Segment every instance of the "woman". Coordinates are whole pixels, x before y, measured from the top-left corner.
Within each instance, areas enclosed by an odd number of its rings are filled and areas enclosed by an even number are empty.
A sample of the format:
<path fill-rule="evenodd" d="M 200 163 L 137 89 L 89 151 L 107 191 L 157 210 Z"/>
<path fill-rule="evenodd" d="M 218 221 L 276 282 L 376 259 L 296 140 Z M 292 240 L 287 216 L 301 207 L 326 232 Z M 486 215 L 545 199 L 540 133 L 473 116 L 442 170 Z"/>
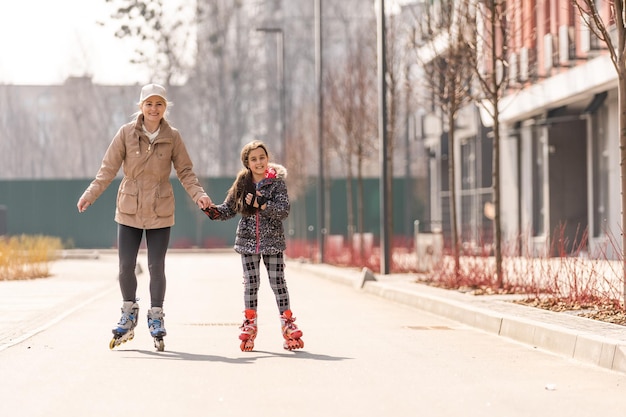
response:
<path fill-rule="evenodd" d="M 213 202 L 205 192 L 193 170 L 193 165 L 179 132 L 167 122 L 165 117 L 168 105 L 165 88 L 157 84 L 148 84 L 142 88 L 136 119 L 122 126 L 114 137 L 103 158 L 101 166 L 95 178 L 77 202 L 78 211 L 82 213 L 100 197 L 122 167 L 124 175 L 118 190 L 116 203 L 115 220 L 118 224 L 119 282 L 123 301 L 121 319 L 113 330 L 113 338 L 110 343 L 110 349 L 133 338 L 139 308 L 136 295 L 137 281 L 135 270 L 137 257 L 143 235 L 145 231 L 150 279 L 151 307 L 148 312 L 148 325 L 156 347 L 161 352 L 164 348 L 163 339 L 165 335 L 163 305 L 166 287 L 165 258 L 169 242 L 171 228 L 174 224 L 175 203 L 172 185 L 169 178 L 173 166 L 181 183 L 192 200 L 202 209 L 209 207 Z"/>

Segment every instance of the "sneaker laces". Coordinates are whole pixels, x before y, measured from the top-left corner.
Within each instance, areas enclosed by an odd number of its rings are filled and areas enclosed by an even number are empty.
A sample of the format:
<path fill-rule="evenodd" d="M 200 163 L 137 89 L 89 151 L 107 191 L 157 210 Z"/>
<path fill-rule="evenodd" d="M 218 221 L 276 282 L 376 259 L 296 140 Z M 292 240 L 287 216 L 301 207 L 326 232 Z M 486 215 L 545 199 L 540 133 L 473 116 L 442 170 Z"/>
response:
<path fill-rule="evenodd" d="M 240 327 L 240 330 L 245 331 L 249 331 L 254 329 L 253 321 L 249 319 L 245 319 L 243 323 Z"/>
<path fill-rule="evenodd" d="M 284 327 L 289 329 L 290 330 L 296 330 L 298 329 L 294 322 L 297 319 L 294 317 L 287 317 L 283 316 L 284 323 L 283 325 Z"/>

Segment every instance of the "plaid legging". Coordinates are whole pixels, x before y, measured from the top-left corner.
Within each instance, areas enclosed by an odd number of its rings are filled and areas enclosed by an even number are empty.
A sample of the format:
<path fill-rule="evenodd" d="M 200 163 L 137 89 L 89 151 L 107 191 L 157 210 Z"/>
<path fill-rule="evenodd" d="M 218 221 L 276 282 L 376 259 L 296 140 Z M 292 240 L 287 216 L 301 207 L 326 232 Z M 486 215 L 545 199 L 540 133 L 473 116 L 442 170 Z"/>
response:
<path fill-rule="evenodd" d="M 258 293 L 260 285 L 260 260 L 262 258 L 268 274 L 270 285 L 275 296 L 276 301 L 280 314 L 290 308 L 288 288 L 284 276 L 284 270 L 285 266 L 283 257 L 283 253 L 273 255 L 249 254 L 242 254 L 241 258 L 243 270 L 244 286 L 244 303 L 246 309 L 256 310 L 258 303 Z"/>

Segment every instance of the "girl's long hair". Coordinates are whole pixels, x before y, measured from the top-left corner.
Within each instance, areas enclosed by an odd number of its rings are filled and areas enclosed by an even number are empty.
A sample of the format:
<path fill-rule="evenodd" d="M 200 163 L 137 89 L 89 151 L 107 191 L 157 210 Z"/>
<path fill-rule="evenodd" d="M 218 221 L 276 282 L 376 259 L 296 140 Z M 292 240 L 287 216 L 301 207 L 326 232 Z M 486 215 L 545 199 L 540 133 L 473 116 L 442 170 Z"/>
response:
<path fill-rule="evenodd" d="M 244 215 L 250 215 L 255 213 L 256 209 L 253 207 L 245 204 L 245 196 L 249 193 L 255 194 L 256 188 L 253 182 L 251 172 L 248 168 L 243 168 L 238 174 L 232 185 L 228 191 L 228 198 L 233 202 L 235 211 Z"/>

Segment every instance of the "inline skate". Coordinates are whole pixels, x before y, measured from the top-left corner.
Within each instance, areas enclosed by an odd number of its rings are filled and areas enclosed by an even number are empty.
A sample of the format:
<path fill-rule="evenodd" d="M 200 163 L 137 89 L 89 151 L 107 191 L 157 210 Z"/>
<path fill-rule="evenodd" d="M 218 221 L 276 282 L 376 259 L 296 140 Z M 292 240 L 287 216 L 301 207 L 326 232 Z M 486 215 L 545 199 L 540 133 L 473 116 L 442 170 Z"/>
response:
<path fill-rule="evenodd" d="M 241 327 L 240 325 L 241 334 L 238 336 L 241 341 L 240 347 L 241 351 L 252 351 L 254 347 L 254 341 L 256 337 L 257 333 L 257 318 L 255 310 L 247 309 L 245 312 L 245 318 L 243 323 Z"/>
<path fill-rule="evenodd" d="M 111 349 L 134 338 L 134 329 L 137 324 L 137 320 L 139 307 L 136 301 L 124 301 L 121 309 L 122 315 L 116 327 L 112 329 L 113 337 L 109 345 L 110 349 Z"/>
<path fill-rule="evenodd" d="M 287 350 L 291 350 L 300 349 L 304 347 L 304 342 L 301 338 L 304 332 L 300 331 L 293 321 L 297 320 L 293 316 L 291 310 L 287 310 L 282 313 L 280 317 L 282 331 L 284 339 L 285 339 L 283 347 Z"/>
<path fill-rule="evenodd" d="M 167 333 L 164 327 L 164 315 L 162 307 L 153 307 L 147 312 L 147 317 L 148 325 L 150 333 L 154 340 L 154 345 L 157 351 L 164 351 L 164 342 L 163 338 Z"/>

